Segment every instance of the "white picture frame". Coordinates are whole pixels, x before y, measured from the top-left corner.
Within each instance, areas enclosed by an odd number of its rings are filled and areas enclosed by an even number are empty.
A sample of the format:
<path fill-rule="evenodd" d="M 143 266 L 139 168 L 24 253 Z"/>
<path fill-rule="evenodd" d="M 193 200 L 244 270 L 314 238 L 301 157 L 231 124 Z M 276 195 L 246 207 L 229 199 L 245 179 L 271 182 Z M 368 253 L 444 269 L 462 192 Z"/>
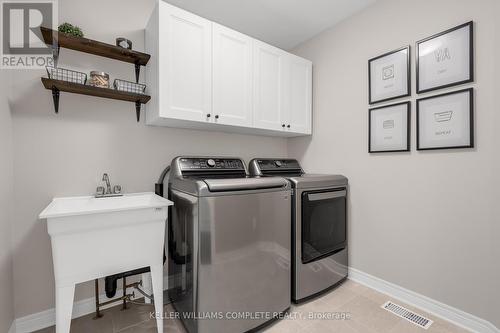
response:
<path fill-rule="evenodd" d="M 394 152 L 402 152 L 410 150 L 410 122 L 411 118 L 410 113 L 411 105 L 409 101 L 405 102 L 369 109 L 369 122 L 368 149 L 369 153 Z"/>
<path fill-rule="evenodd" d="M 368 60 L 369 98 L 369 104 L 373 104 L 390 100 L 402 97 L 410 96 L 411 92 L 410 50 L 410 46 L 406 46 L 401 48 Z"/>
<path fill-rule="evenodd" d="M 474 148 L 473 88 L 461 90 L 447 93 L 420 99 L 417 99 L 417 150 L 447 149 L 466 148 Z"/>
<path fill-rule="evenodd" d="M 424 39 L 416 43 L 416 79 L 417 93 L 423 93 L 435 90 L 471 82 L 474 80 L 474 62 L 473 39 L 473 21 L 466 23 Z"/>

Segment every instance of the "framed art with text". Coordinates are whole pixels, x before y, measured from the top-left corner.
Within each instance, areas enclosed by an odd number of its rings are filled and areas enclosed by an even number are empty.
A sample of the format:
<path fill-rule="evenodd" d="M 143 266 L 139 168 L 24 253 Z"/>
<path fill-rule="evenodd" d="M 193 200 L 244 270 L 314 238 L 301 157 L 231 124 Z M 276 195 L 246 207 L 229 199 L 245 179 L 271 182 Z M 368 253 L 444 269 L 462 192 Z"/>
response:
<path fill-rule="evenodd" d="M 368 62 L 369 92 L 369 104 L 377 103 L 394 99 L 401 97 L 410 96 L 411 91 L 410 88 L 410 46 L 406 46 L 371 59 Z"/>
<path fill-rule="evenodd" d="M 369 140 L 368 144 L 369 148 L 369 153 L 390 152 L 395 152 L 410 151 L 410 102 L 403 102 L 395 104 L 369 109 Z"/>
<path fill-rule="evenodd" d="M 474 81 L 474 76 L 473 25 L 472 21 L 416 42 L 416 79 L 417 93 L 422 93 L 438 89 L 457 85 Z"/>
<path fill-rule="evenodd" d="M 417 150 L 443 149 L 458 148 L 470 148 L 474 147 L 473 103 L 473 88 L 467 89 L 424 98 L 417 100 Z"/>

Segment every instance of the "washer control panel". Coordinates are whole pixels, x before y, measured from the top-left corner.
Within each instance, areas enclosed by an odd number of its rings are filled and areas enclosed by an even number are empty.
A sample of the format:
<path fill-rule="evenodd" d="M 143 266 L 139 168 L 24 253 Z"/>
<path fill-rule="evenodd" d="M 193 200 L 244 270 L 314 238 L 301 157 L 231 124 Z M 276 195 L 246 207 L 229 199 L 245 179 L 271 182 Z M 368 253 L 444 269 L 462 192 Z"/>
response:
<path fill-rule="evenodd" d="M 283 169 L 290 170 L 301 170 L 301 168 L 297 160 L 291 159 L 258 159 L 257 162 L 259 169 L 263 171 L 266 170 L 279 170 Z"/>
<path fill-rule="evenodd" d="M 211 170 L 209 169 L 218 170 L 245 170 L 245 168 L 242 160 L 238 159 L 214 158 L 181 158 L 179 161 L 181 171 L 198 170 Z"/>

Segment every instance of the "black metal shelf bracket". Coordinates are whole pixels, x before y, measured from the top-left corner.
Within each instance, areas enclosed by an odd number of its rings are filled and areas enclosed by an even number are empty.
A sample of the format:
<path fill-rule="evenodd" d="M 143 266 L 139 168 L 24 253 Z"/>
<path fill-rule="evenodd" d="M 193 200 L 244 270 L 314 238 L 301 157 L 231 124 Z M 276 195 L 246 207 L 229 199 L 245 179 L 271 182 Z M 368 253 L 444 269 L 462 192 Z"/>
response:
<path fill-rule="evenodd" d="M 141 121 L 140 120 L 141 103 L 140 101 L 136 101 L 135 104 L 136 110 L 136 114 L 137 122 Z"/>
<path fill-rule="evenodd" d="M 53 101 L 54 105 L 55 113 L 58 114 L 59 108 L 59 102 L 60 92 L 58 88 L 53 87 L 52 90 Z"/>
<path fill-rule="evenodd" d="M 140 71 L 141 64 L 140 66 L 140 64 L 136 62 L 135 65 L 135 69 L 136 83 L 139 83 Z"/>

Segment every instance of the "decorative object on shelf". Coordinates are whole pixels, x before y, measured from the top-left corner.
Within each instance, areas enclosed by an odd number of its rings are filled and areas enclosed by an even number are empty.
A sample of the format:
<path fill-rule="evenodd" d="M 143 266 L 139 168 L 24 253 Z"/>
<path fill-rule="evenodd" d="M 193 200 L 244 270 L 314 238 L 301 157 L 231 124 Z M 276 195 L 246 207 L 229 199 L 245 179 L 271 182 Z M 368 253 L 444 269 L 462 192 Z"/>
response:
<path fill-rule="evenodd" d="M 121 37 L 117 38 L 116 39 L 116 46 L 117 46 L 121 47 L 125 49 L 132 50 L 132 41 L 131 41 L 128 39 Z"/>
<path fill-rule="evenodd" d="M 84 37 L 84 35 L 81 29 L 77 26 L 73 26 L 73 25 L 66 22 L 60 25 L 59 24 L 58 31 L 60 32 L 68 34 L 75 37 Z"/>
<path fill-rule="evenodd" d="M 86 84 L 87 79 L 87 75 L 84 73 L 67 69 L 56 67 L 47 66 L 46 68 L 48 75 L 49 79 L 60 80 L 80 84 Z"/>
<path fill-rule="evenodd" d="M 392 51 L 371 59 L 368 62 L 369 92 L 369 104 L 373 104 L 411 95 L 410 52 L 410 45 L 402 48 Z"/>
<path fill-rule="evenodd" d="M 114 88 L 119 91 L 121 91 L 139 94 L 143 94 L 145 93 L 146 85 L 132 82 L 124 80 L 119 79 L 115 79 L 114 82 Z"/>
<path fill-rule="evenodd" d="M 417 42 L 416 46 L 417 60 L 416 65 L 417 79 L 417 93 L 421 93 L 474 81 L 474 62 L 473 39 L 473 21 L 469 22 L 437 34 Z"/>
<path fill-rule="evenodd" d="M 461 90 L 420 99 L 417 99 L 417 150 L 445 149 L 458 148 L 474 148 L 473 115 L 473 88 Z"/>
<path fill-rule="evenodd" d="M 410 150 L 410 102 L 404 102 L 375 108 L 369 109 L 369 140 L 368 145 L 369 149 L 369 153 L 392 152 L 401 152 Z"/>
<path fill-rule="evenodd" d="M 97 71 L 93 71 L 91 72 L 90 73 L 90 82 L 89 82 L 91 86 L 103 88 L 109 88 L 109 74 L 108 74 L 104 72 Z"/>

